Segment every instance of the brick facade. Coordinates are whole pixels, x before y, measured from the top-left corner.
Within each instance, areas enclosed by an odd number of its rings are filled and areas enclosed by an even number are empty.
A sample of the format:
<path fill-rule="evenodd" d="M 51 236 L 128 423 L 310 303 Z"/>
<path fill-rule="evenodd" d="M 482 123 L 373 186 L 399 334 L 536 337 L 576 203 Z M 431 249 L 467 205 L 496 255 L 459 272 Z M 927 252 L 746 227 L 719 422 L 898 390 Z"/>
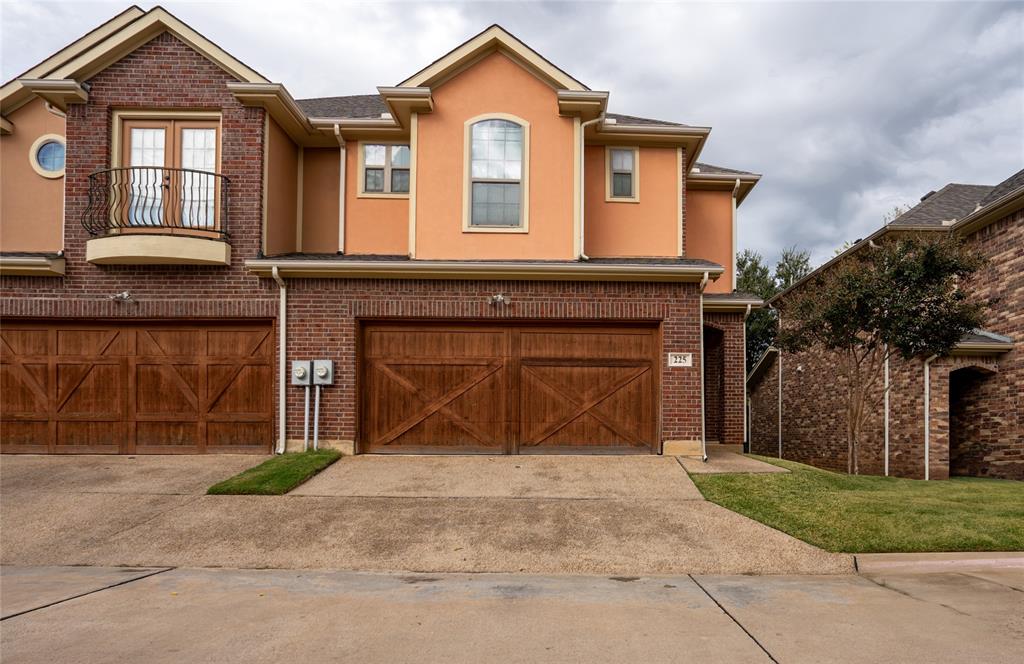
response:
<path fill-rule="evenodd" d="M 704 312 L 707 371 L 705 373 L 705 411 L 707 415 L 707 439 L 725 444 L 740 445 L 744 442 L 745 359 L 744 340 L 744 317 L 742 313 Z"/>
<path fill-rule="evenodd" d="M 336 361 L 336 384 L 322 394 L 321 436 L 328 441 L 353 441 L 357 438 L 356 385 L 358 320 L 367 319 L 555 320 L 660 321 L 664 351 L 695 353 L 695 367 L 662 369 L 661 440 L 696 440 L 700 439 L 699 296 L 697 284 L 594 282 L 398 280 L 298 279 L 288 281 L 288 357 L 326 357 Z M 289 439 L 302 436 L 303 394 L 301 388 L 288 387 Z M 499 292 L 511 297 L 511 305 L 496 307 L 487 303 L 487 297 Z"/>
<path fill-rule="evenodd" d="M 928 454 L 929 478 L 938 479 L 961 475 L 1024 479 L 1024 440 L 1021 428 L 1021 394 L 1024 383 L 1024 366 L 1019 347 L 1007 353 L 986 355 L 954 354 L 931 362 Z M 847 466 L 846 419 L 843 378 L 835 371 L 836 358 L 818 348 L 798 353 L 782 353 L 750 386 L 752 452 L 774 456 L 778 454 L 778 371 L 782 370 L 782 457 L 845 473 Z M 1024 333 L 1024 212 L 1018 212 L 968 237 L 966 242 L 991 260 L 970 286 L 973 295 L 991 302 L 985 328 L 1020 341 Z M 894 357 L 890 363 L 888 474 L 919 479 L 925 477 L 924 359 L 918 358 L 905 361 Z M 865 424 L 859 456 L 860 471 L 865 474 L 885 473 L 884 406 L 880 405 Z"/>
<path fill-rule="evenodd" d="M 263 211 L 264 110 L 242 106 L 225 86 L 233 78 L 173 36 L 165 32 L 90 79 L 88 103 L 70 106 L 66 124 L 67 139 L 65 239 L 66 275 L 62 278 L 0 277 L 0 316 L 43 319 L 260 319 L 277 321 L 279 291 L 273 280 L 256 278 L 245 269 L 244 260 L 261 256 Z M 291 279 L 288 283 L 288 358 L 330 358 L 336 361 L 336 384 L 324 391 L 320 432 L 325 442 L 357 440 L 356 392 L 358 323 L 359 319 L 406 318 L 473 320 L 507 319 L 564 321 L 589 320 L 659 322 L 664 351 L 693 353 L 694 367 L 669 369 L 661 365 L 661 440 L 700 440 L 701 433 L 699 289 L 695 283 Z M 134 108 L 212 110 L 222 113 L 221 172 L 232 181 L 228 225 L 232 252 L 229 267 L 93 265 L 85 262 L 85 246 L 89 236 L 80 221 L 88 203 L 89 173 L 110 167 L 112 112 Z M 742 442 L 742 338 L 742 316 L 714 314 L 706 319 L 723 333 L 724 343 L 721 431 L 725 442 Z M 303 405 L 301 388 L 287 387 L 287 438 L 302 437 Z M 495 308 L 485 298 L 498 291 L 512 296 L 511 306 Z M 109 296 L 126 290 L 132 294 L 129 302 L 112 301 Z"/>

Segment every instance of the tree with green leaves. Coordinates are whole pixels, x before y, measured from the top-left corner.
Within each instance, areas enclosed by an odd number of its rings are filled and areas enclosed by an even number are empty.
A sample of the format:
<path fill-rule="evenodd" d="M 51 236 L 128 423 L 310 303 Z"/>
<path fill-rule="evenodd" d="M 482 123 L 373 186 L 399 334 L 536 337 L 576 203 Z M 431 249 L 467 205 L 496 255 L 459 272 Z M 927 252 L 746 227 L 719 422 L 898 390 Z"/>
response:
<path fill-rule="evenodd" d="M 859 474 L 859 451 L 866 421 L 884 400 L 883 369 L 888 358 L 898 356 L 906 360 L 948 353 L 968 330 L 981 326 L 983 304 L 970 300 L 960 285 L 979 269 L 983 261 L 955 238 L 912 235 L 869 244 L 816 276 L 777 304 L 783 320 L 775 342 L 782 350 L 795 352 L 817 347 L 834 355 L 837 373 L 844 378 L 847 416 L 848 473 Z"/>
<path fill-rule="evenodd" d="M 773 273 L 760 254 L 747 249 L 737 255 L 736 289 L 740 291 L 754 294 L 766 301 L 811 272 L 809 252 L 799 250 L 794 246 L 783 251 Z M 752 310 L 746 321 L 746 366 L 748 371 L 774 341 L 776 332 L 776 318 L 774 312 L 767 308 Z"/>

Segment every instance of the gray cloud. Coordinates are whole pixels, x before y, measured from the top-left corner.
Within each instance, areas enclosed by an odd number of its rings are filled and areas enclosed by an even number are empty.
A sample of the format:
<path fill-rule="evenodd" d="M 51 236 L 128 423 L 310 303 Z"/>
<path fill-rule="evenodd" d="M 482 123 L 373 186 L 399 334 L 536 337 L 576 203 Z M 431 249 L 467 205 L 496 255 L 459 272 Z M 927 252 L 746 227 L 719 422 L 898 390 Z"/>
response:
<path fill-rule="evenodd" d="M 493 22 L 501 24 L 592 88 L 611 90 L 611 110 L 714 127 L 702 160 L 762 173 L 766 176 L 740 209 L 740 244 L 774 258 L 783 247 L 795 244 L 811 250 L 816 263 L 828 258 L 836 246 L 871 232 L 894 205 L 911 203 L 949 181 L 994 184 L 1024 166 L 1024 5 L 1012 3 L 687 4 L 643 3 L 422 3 L 252 2 L 240 3 L 165 3 L 168 9 L 268 77 L 286 84 L 296 97 L 373 92 L 376 85 L 394 84 Z M 3 79 L 13 77 L 125 6 L 112 3 L 4 3 L 0 12 Z"/>

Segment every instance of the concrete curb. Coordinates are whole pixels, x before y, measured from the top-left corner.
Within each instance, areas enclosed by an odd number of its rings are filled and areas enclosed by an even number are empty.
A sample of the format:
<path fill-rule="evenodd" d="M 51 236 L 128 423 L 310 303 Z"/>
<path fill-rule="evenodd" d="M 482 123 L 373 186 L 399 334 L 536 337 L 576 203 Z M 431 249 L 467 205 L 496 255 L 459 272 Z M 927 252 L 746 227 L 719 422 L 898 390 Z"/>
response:
<path fill-rule="evenodd" d="M 956 553 L 908 553 L 858 554 L 854 556 L 857 572 L 862 574 L 885 573 L 916 573 L 949 572 L 972 570 L 1001 569 L 1024 569 L 1024 552 L 958 552 Z"/>

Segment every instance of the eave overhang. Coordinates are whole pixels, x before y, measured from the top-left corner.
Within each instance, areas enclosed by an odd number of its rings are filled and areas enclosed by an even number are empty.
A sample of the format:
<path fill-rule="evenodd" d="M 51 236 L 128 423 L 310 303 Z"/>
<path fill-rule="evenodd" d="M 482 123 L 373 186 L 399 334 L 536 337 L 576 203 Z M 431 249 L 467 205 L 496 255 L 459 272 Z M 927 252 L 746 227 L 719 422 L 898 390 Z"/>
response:
<path fill-rule="evenodd" d="M 745 313 L 749 307 L 751 309 L 758 309 L 764 306 L 765 302 L 759 298 L 744 298 L 726 297 L 716 298 L 715 294 L 705 294 L 703 297 L 703 308 L 705 312 Z"/>
<path fill-rule="evenodd" d="M 0 255 L 0 276 L 25 276 L 62 277 L 65 273 L 65 260 L 64 256 L 50 255 Z"/>
<path fill-rule="evenodd" d="M 18 79 L 26 91 L 41 98 L 48 103 L 62 112 L 66 112 L 70 104 L 88 102 L 88 92 L 76 80 L 22 79 Z"/>
<path fill-rule="evenodd" d="M 321 136 L 314 128 L 304 113 L 283 85 L 276 83 L 260 83 L 230 82 L 226 85 L 231 92 L 243 105 L 264 108 L 281 128 L 299 145 L 308 146 L 315 146 L 321 143 L 325 146 L 332 145 L 326 138 Z"/>
<path fill-rule="evenodd" d="M 557 95 L 559 113 L 565 116 L 578 117 L 583 121 L 589 121 L 597 118 L 607 111 L 609 92 L 603 91 L 592 91 L 558 90 Z"/>
<path fill-rule="evenodd" d="M 697 127 L 677 125 L 636 125 L 601 122 L 587 128 L 585 134 L 587 144 L 615 145 L 634 145 L 656 147 L 685 147 L 687 160 L 685 166 L 688 173 L 698 158 L 707 138 L 711 131 L 711 127 Z"/>
<path fill-rule="evenodd" d="M 772 360 L 778 355 L 778 349 L 770 346 L 762 354 L 748 374 L 745 381 L 748 385 L 753 381 L 759 378 L 770 365 Z"/>
<path fill-rule="evenodd" d="M 503 279 L 512 280 L 700 282 L 706 274 L 717 279 L 725 270 L 720 266 L 645 265 L 641 264 L 544 263 L 512 263 L 496 261 L 445 261 L 411 260 L 406 261 L 297 259 L 281 260 L 268 258 L 247 260 L 245 264 L 249 271 L 260 277 L 271 277 L 275 267 L 282 278 L 373 278 L 396 279 Z"/>
<path fill-rule="evenodd" d="M 392 117 L 403 127 L 408 128 L 410 124 L 411 113 L 430 113 L 433 109 L 433 99 L 430 87 L 377 87 L 378 92 L 383 98 L 391 113 Z"/>
<path fill-rule="evenodd" d="M 762 176 L 758 174 L 716 174 L 695 172 L 691 171 L 686 177 L 687 189 L 704 190 L 716 190 L 731 191 L 739 180 L 740 184 L 737 194 L 737 205 L 741 204 Z"/>

